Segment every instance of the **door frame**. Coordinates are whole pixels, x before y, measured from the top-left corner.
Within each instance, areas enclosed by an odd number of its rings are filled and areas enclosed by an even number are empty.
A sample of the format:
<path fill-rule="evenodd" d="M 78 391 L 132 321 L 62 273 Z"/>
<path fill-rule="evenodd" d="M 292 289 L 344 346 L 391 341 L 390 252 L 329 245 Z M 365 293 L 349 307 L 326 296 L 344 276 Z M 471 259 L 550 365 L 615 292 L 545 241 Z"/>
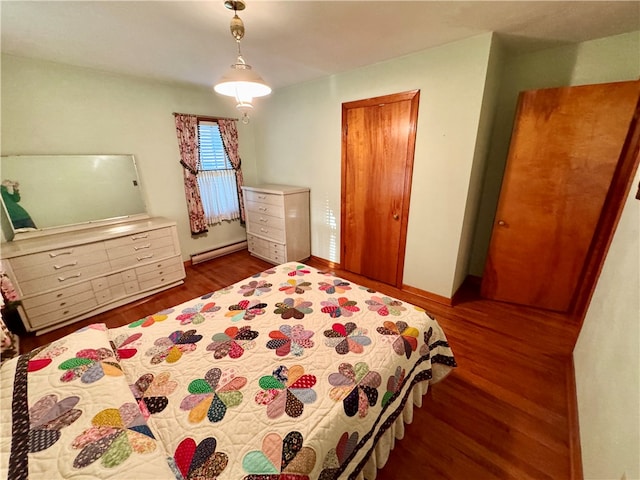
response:
<path fill-rule="evenodd" d="M 415 149 L 420 90 L 416 89 L 399 93 L 342 103 L 341 150 L 341 221 L 340 250 L 341 254 L 340 263 L 344 265 L 344 257 L 347 246 L 347 240 L 345 236 L 346 213 L 343 207 L 346 203 L 346 192 L 344 186 L 346 185 L 347 145 L 348 134 L 347 111 L 352 108 L 358 108 L 369 107 L 391 102 L 411 101 L 407 149 L 404 179 L 403 202 L 401 218 L 398 259 L 394 286 L 401 289 L 403 285 L 403 279 L 410 198 Z"/>
<path fill-rule="evenodd" d="M 570 310 L 571 315 L 581 328 L 582 326 L 613 238 L 638 168 L 640 161 L 640 97 L 639 97 L 614 175 L 603 206 L 602 213 L 599 219 L 575 295 Z"/>

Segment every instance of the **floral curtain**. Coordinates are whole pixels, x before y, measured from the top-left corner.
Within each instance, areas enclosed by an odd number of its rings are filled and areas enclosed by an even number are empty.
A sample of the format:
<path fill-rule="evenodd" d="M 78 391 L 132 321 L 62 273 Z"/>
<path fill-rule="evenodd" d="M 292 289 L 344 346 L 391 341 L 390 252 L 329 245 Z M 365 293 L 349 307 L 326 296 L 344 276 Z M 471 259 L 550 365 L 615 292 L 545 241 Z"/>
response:
<path fill-rule="evenodd" d="M 193 115 L 175 114 L 175 122 L 181 160 L 180 163 L 183 167 L 185 193 L 192 235 L 203 233 L 208 231 L 197 180 L 198 168 L 198 147 L 196 135 L 197 125 L 197 116 Z"/>
<path fill-rule="evenodd" d="M 241 187 L 244 182 L 241 167 L 241 161 L 238 150 L 238 135 L 235 120 L 225 119 L 219 119 L 217 121 L 219 129 L 223 142 L 224 147 L 236 175 L 236 182 L 239 202 L 241 223 L 245 223 L 245 212 L 242 191 Z"/>

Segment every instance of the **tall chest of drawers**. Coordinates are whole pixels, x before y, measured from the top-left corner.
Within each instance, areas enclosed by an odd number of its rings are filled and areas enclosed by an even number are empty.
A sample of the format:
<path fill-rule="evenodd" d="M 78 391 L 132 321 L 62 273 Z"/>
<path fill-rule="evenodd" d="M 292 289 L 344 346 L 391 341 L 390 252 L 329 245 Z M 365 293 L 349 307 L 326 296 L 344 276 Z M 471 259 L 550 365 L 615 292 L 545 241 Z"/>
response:
<path fill-rule="evenodd" d="M 309 258 L 311 254 L 310 243 L 309 188 L 283 185 L 261 185 L 259 186 L 243 186 L 246 220 L 248 248 L 252 255 L 275 264 L 279 264 L 291 261 L 299 261 Z"/>
<path fill-rule="evenodd" d="M 19 312 L 26 330 L 42 333 L 91 316 L 182 283 L 185 276 L 175 222 L 160 218 L 146 219 L 17 241 L 3 244 L 1 253 L 4 266 L 13 283 L 20 298 Z"/>

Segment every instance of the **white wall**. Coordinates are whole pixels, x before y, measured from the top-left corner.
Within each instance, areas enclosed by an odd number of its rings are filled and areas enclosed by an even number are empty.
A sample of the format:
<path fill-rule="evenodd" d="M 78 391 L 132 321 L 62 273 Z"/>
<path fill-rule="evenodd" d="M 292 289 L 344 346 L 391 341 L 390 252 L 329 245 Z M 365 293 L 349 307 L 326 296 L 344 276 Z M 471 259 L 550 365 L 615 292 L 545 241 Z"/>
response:
<path fill-rule="evenodd" d="M 584 476 L 586 480 L 596 480 L 620 479 L 624 472 L 629 480 L 640 478 L 640 201 L 635 198 L 640 179 L 640 170 L 636 176 L 591 303 L 574 352 L 574 357 Z"/>
<path fill-rule="evenodd" d="M 339 262 L 340 241 L 341 157 L 341 103 L 416 89 L 421 89 L 405 262 L 404 283 L 449 298 L 462 280 L 455 276 L 460 257 L 464 263 L 466 252 L 459 254 L 463 233 L 465 222 L 474 222 L 475 218 L 465 218 L 466 204 L 472 181 L 472 172 L 492 39 L 491 33 L 403 57 L 277 91 L 265 102 L 256 133 L 256 150 L 258 154 L 258 174 L 261 181 L 308 186 L 311 192 L 312 255 Z"/>
<path fill-rule="evenodd" d="M 238 117 L 232 101 L 218 96 L 210 89 L 163 83 L 13 56 L 3 55 L 1 67 L 2 127 L 1 147 L 2 155 L 55 154 L 133 154 L 136 158 L 149 213 L 177 221 L 183 259 L 188 259 L 190 254 L 245 239 L 247 234 L 237 221 L 212 226 L 207 234 L 193 238 L 190 234 L 174 121 L 173 112 L 190 113 L 205 115 Z M 238 122 L 240 149 L 246 183 L 254 182 L 256 177 L 253 126 Z M 47 192 L 42 192 L 44 202 Z"/>

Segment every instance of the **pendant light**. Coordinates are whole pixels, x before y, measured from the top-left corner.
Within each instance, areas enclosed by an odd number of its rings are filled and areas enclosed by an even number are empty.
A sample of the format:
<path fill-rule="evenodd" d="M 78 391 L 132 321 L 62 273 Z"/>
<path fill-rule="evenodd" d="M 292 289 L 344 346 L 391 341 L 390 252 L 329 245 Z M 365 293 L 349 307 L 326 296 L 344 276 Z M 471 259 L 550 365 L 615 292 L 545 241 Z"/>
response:
<path fill-rule="evenodd" d="M 271 89 L 243 58 L 240 47 L 240 41 L 244 37 L 245 29 L 242 20 L 238 17 L 237 12 L 245 9 L 245 4 L 244 0 L 226 0 L 224 4 L 226 8 L 234 11 L 234 16 L 231 21 L 230 26 L 230 30 L 232 35 L 236 40 L 238 52 L 236 63 L 232 65 L 228 71 L 224 74 L 214 88 L 217 93 L 236 98 L 236 107 L 242 114 L 242 123 L 245 124 L 249 123 L 249 113 L 253 108 L 252 102 L 253 98 L 267 95 L 271 93 Z"/>

